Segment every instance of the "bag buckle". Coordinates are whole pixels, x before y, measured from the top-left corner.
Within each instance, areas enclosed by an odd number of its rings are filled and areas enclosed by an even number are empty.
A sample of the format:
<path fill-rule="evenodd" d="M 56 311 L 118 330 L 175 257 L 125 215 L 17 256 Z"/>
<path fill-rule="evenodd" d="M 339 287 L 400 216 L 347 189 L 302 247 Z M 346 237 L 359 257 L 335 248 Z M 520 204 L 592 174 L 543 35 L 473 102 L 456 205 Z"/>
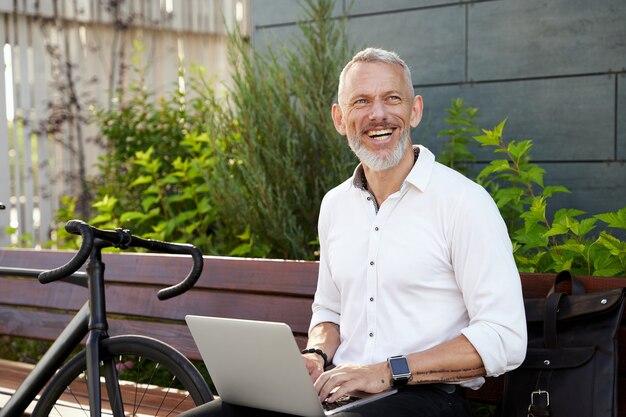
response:
<path fill-rule="evenodd" d="M 531 405 L 534 405 L 536 399 L 539 400 L 541 399 L 541 396 L 545 396 L 545 401 L 536 401 L 542 406 L 548 406 L 550 405 L 550 401 L 549 392 L 544 390 L 539 389 L 535 391 L 531 392 Z"/>
<path fill-rule="evenodd" d="M 528 406 L 528 410 L 527 417 L 546 417 L 550 416 L 550 407 L 549 409 L 550 401 L 549 392 L 544 390 L 539 389 L 535 391 L 531 392 L 530 405 Z"/>

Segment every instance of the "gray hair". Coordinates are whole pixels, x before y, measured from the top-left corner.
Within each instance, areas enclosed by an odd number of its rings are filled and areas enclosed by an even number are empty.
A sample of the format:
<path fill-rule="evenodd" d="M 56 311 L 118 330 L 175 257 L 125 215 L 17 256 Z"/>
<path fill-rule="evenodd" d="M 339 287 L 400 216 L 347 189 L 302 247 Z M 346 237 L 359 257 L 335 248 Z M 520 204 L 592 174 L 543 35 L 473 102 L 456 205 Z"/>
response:
<path fill-rule="evenodd" d="M 412 89 L 413 86 L 410 69 L 397 53 L 377 48 L 372 48 L 370 47 L 358 52 L 346 65 L 341 72 L 339 80 L 338 91 L 338 99 L 340 99 L 347 72 L 353 65 L 360 62 L 371 63 L 379 62 L 383 63 L 399 65 L 403 68 L 407 84 Z"/>

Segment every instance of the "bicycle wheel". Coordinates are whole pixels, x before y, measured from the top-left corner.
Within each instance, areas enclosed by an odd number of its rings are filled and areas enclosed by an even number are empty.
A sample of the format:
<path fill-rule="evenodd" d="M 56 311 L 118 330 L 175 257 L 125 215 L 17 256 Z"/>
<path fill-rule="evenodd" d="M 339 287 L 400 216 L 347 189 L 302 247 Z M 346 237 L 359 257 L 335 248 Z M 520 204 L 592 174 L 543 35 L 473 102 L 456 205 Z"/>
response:
<path fill-rule="evenodd" d="M 155 339 L 141 336 L 118 336 L 102 340 L 100 355 L 101 363 L 100 369 L 101 375 L 102 415 L 113 415 L 106 384 L 104 364 L 114 364 L 118 377 L 119 384 L 115 384 L 115 390 L 119 385 L 125 416 L 158 416 L 176 415 L 183 411 L 212 400 L 213 396 L 201 374 L 183 355 L 173 348 Z M 77 415 L 77 410 L 82 415 L 89 416 L 89 404 L 86 373 L 86 352 L 83 350 L 64 365 L 56 374 L 44 390 L 33 412 L 33 416 L 54 416 Z"/>

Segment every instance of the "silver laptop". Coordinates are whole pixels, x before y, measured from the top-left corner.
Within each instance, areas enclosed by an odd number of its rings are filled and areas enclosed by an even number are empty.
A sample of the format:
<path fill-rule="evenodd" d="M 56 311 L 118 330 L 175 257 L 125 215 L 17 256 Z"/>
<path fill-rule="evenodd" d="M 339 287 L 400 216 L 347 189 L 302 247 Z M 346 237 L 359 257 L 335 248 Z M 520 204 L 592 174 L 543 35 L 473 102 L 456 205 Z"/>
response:
<path fill-rule="evenodd" d="M 391 390 L 378 394 L 353 395 L 360 398 L 331 410 L 325 410 L 318 397 L 290 328 L 287 324 L 270 322 L 230 319 L 187 315 L 186 320 L 192 335 L 221 399 L 228 403 L 273 411 L 312 417 L 329 415 L 373 401 L 396 392 Z"/>

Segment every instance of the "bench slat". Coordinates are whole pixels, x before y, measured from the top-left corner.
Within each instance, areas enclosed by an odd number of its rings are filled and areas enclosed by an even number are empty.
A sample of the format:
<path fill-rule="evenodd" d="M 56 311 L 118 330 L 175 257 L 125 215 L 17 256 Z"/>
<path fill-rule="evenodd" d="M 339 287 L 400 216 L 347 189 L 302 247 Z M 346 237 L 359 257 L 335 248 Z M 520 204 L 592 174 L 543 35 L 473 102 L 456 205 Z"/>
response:
<path fill-rule="evenodd" d="M 312 297 L 316 288 L 318 263 L 305 261 L 247 259 L 204 256 L 204 270 L 195 288 L 200 288 L 277 294 L 287 294 L 295 296 Z M 178 283 L 189 271 L 191 265 L 189 256 L 156 254 L 110 253 L 102 255 L 106 266 L 105 276 L 106 282 L 121 282 L 140 285 L 153 285 L 158 288 Z M 74 252 L 62 251 L 36 251 L 25 249 L 0 249 L 0 265 L 7 267 L 26 267 L 36 269 L 48 269 L 60 266 L 71 258 Z"/>

